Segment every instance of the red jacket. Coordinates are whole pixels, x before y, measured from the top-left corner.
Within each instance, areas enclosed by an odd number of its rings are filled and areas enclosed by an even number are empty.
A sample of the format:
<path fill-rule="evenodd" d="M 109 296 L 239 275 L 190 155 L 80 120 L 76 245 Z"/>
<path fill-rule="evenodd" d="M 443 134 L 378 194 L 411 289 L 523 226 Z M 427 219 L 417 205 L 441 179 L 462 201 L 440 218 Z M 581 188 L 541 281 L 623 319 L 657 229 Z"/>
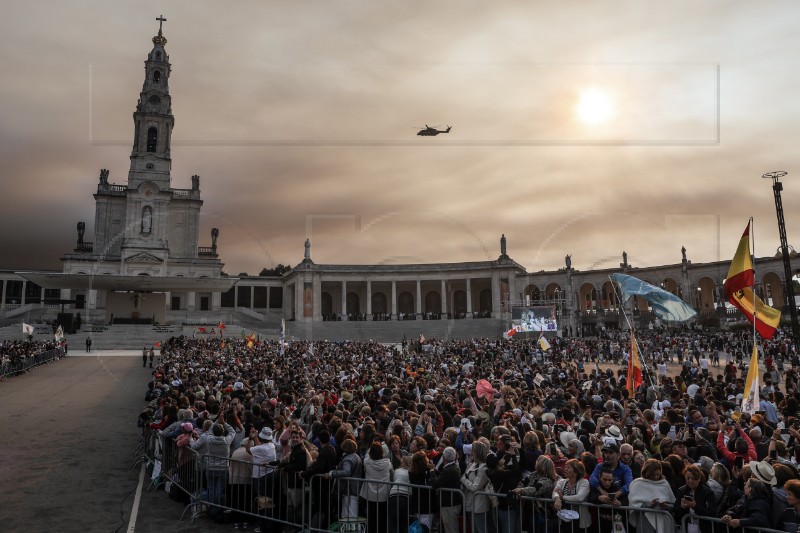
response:
<path fill-rule="evenodd" d="M 721 455 L 728 461 L 731 466 L 733 465 L 737 456 L 743 457 L 743 461 L 746 465 L 750 461 L 757 461 L 757 453 L 754 444 L 744 430 L 739 432 L 742 436 L 748 445 L 748 454 L 742 454 L 731 452 L 727 449 L 724 439 L 725 435 L 725 431 L 719 431 L 717 442 L 717 448 Z"/>

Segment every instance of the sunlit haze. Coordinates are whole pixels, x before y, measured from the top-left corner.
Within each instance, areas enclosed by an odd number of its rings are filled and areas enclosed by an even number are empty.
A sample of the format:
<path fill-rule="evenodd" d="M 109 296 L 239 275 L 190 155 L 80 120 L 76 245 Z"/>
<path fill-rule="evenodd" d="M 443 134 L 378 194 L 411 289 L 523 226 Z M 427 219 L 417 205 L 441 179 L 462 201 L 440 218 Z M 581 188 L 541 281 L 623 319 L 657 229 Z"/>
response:
<path fill-rule="evenodd" d="M 800 250 L 800 172 L 797 163 L 800 70 L 798 66 L 800 2 L 779 0 L 766 6 L 746 1 L 668 2 L 538 2 L 460 0 L 253 2 L 138 2 L 6 0 L 0 22 L 0 174 L 3 196 L 0 268 L 62 268 L 58 259 L 76 247 L 76 223 L 85 221 L 87 241 L 94 235 L 94 199 L 101 167 L 110 170 L 109 183 L 126 184 L 134 131 L 132 115 L 142 87 L 145 62 L 162 13 L 172 71 L 169 82 L 175 124 L 172 140 L 172 187 L 189 188 L 192 174 L 199 175 L 203 202 L 199 246 L 210 246 L 210 228 L 219 227 L 218 251 L 227 273 L 257 273 L 264 267 L 301 262 L 308 237 L 313 261 L 323 264 L 381 264 L 480 261 L 498 258 L 500 234 L 507 236 L 508 255 L 531 272 L 561 268 L 568 253 L 576 270 L 617 267 L 625 250 L 630 264 L 640 267 L 680 263 L 682 245 L 692 263 L 731 259 L 749 216 L 755 216 L 754 239 L 757 256 L 773 256 L 779 244 L 773 194 L 764 172 L 785 169 L 783 200 L 789 244 Z M 430 138 L 416 135 L 425 124 L 453 130 Z"/>

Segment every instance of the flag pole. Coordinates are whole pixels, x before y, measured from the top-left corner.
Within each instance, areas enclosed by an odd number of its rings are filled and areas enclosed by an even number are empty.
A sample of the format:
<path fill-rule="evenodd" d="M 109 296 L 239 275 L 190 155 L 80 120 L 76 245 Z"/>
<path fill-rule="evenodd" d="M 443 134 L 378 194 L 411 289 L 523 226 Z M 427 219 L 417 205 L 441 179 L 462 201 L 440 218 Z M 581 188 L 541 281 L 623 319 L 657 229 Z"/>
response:
<path fill-rule="evenodd" d="M 643 370 L 645 371 L 642 373 L 646 375 L 651 385 L 655 385 L 647 365 L 644 362 L 642 352 L 635 335 L 635 329 L 625 310 L 624 302 L 622 302 L 622 298 L 617 286 L 613 279 L 609 275 L 608 277 L 611 282 L 612 286 L 617 297 L 618 302 L 620 302 L 620 309 L 621 309 L 632 334 L 633 341 L 636 345 L 636 349 L 639 356 L 642 361 Z"/>

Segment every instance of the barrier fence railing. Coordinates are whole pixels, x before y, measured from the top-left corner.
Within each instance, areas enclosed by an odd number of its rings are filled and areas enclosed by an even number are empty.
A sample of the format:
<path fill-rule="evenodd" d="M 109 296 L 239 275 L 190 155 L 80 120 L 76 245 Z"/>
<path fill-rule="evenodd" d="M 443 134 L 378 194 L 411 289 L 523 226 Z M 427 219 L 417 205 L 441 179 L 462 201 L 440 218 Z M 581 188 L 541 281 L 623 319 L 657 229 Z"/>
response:
<path fill-rule="evenodd" d="M 509 495 L 485 491 L 474 492 L 476 502 L 484 498 L 491 502 L 486 512 L 476 512 L 482 506 L 475 502 L 470 518 L 474 529 L 466 529 L 477 533 L 515 531 L 534 533 L 609 533 L 617 531 L 647 531 L 647 527 L 634 529 L 643 520 L 648 520 L 653 526 L 652 531 L 659 533 L 670 533 L 676 531 L 675 524 L 671 509 L 666 510 L 617 505 L 594 504 L 589 502 L 572 503 L 564 501 L 561 505 L 561 513 L 557 512 L 552 498 L 543 498 Z"/>
<path fill-rule="evenodd" d="M 800 524 L 784 524 L 785 528 L 779 529 L 770 528 L 761 525 L 757 526 L 737 527 L 735 528 L 730 526 L 720 518 L 693 514 L 686 514 L 681 521 L 681 528 L 684 533 L 756 533 L 798 533 Z"/>
<path fill-rule="evenodd" d="M 297 528 L 303 531 L 331 532 L 405 533 L 411 531 L 447 533 L 518 533 L 609 533 L 617 531 L 653 531 L 657 533 L 734 533 L 742 529 L 731 528 L 719 518 L 687 515 L 677 525 L 671 509 L 666 510 L 617 505 L 563 502 L 561 509 L 572 513 L 557 513 L 552 499 L 510 495 L 484 491 L 470 493 L 461 490 L 353 477 L 330 478 L 326 475 L 315 475 L 307 479 L 299 472 L 289 472 L 284 466 L 272 464 L 255 464 L 240 453 L 228 459 L 203 453 L 149 428 L 143 428 L 141 450 L 151 469 L 151 488 L 165 486 L 172 497 L 184 504 L 184 514 L 192 509 L 192 520 L 202 511 L 214 519 L 259 525 L 262 531 L 279 531 L 286 528 Z M 777 533 L 788 531 L 749 526 L 746 531 Z"/>
<path fill-rule="evenodd" d="M 0 378 L 8 377 L 25 372 L 35 367 L 52 361 L 60 358 L 64 356 L 64 351 L 61 347 L 56 349 L 48 350 L 24 357 L 5 360 L 7 356 L 0 356 L 0 361 L 4 361 L 0 365 Z"/>

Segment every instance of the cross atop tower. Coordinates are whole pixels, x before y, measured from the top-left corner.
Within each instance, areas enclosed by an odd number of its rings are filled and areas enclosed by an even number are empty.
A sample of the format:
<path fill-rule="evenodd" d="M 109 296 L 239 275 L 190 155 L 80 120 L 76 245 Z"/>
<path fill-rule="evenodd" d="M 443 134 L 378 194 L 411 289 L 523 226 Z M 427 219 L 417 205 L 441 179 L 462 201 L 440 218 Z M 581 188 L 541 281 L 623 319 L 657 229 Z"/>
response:
<path fill-rule="evenodd" d="M 161 34 L 162 30 L 162 23 L 168 20 L 163 17 L 163 13 L 161 16 L 155 19 L 159 21 L 159 34 Z"/>

